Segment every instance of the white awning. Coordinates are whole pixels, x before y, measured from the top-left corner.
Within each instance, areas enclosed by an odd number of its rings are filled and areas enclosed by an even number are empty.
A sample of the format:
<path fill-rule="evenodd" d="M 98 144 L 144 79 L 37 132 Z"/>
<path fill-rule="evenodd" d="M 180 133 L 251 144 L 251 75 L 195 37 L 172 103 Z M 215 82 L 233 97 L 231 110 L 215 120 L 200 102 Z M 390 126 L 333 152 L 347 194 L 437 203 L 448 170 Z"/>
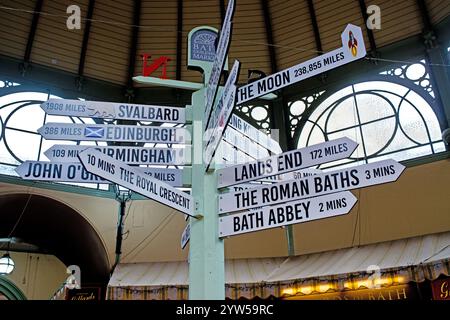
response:
<path fill-rule="evenodd" d="M 135 287 L 140 286 L 165 286 L 188 285 L 188 264 L 185 260 L 180 262 L 167 262 L 145 263 L 119 264 L 114 271 L 113 275 L 110 280 L 109 286 L 131 286 Z M 249 259 L 227 260 L 225 264 L 225 275 L 226 283 L 257 283 L 265 281 L 270 274 L 276 268 L 286 259 L 283 258 L 269 258 L 265 259 Z"/>
<path fill-rule="evenodd" d="M 353 273 L 366 272 L 368 267 L 372 265 L 379 266 L 381 270 L 396 270 L 416 266 L 432 266 L 438 262 L 445 267 L 432 268 L 433 278 L 441 273 L 448 274 L 448 262 L 450 258 L 450 231 L 445 233 L 435 234 L 374 244 L 363 246 L 286 258 L 243 259 L 233 260 L 227 260 L 225 266 L 227 285 L 275 283 L 313 278 L 333 277 Z M 150 263 L 118 264 L 109 282 L 109 287 L 150 287 L 173 286 L 188 286 L 188 264 L 185 260 L 180 262 L 164 262 Z M 421 280 L 416 277 L 408 280 Z"/>
<path fill-rule="evenodd" d="M 299 256 L 288 258 L 265 280 L 268 282 L 275 282 L 302 279 L 342 275 L 351 273 L 366 272 L 369 266 L 378 266 L 381 270 L 400 269 L 406 267 L 423 265 L 424 264 L 431 264 L 436 261 L 448 260 L 450 257 L 450 232 L 442 233 L 386 242 L 351 248 L 312 254 Z"/>

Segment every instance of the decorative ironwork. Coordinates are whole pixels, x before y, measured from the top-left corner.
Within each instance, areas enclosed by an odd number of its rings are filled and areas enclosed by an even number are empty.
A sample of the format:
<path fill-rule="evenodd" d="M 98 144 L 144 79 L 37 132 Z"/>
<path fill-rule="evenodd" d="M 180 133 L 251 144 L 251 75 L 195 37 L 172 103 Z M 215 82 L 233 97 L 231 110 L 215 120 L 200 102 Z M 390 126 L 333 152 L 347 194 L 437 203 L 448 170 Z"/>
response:
<path fill-rule="evenodd" d="M 253 120 L 260 129 L 264 129 L 268 134 L 270 131 L 270 118 L 269 105 L 265 104 L 257 104 L 255 105 L 250 105 L 236 106 L 236 109 L 241 113 Z"/>
<path fill-rule="evenodd" d="M 320 91 L 322 92 L 315 93 L 311 95 L 303 97 L 295 101 L 288 102 L 289 116 L 289 124 L 291 133 L 291 137 L 293 137 L 298 124 L 299 124 L 304 113 L 325 91 Z"/>
<path fill-rule="evenodd" d="M 362 82 L 347 86 L 327 96 L 321 97 L 320 101 L 311 101 L 308 108 L 312 108 L 307 119 L 302 119 L 302 123 L 296 128 L 294 139 L 298 139 L 298 148 L 345 136 L 357 141 L 359 145 L 352 157 L 346 159 L 323 165 L 319 168 L 325 169 L 339 166 L 360 164 L 390 158 L 400 161 L 438 152 L 445 151 L 438 120 L 431 106 L 433 100 L 430 95 L 420 90 L 414 90 L 414 87 L 388 81 L 384 80 Z M 305 99 L 300 100 L 303 104 Z"/>
<path fill-rule="evenodd" d="M 7 88 L 17 86 L 18 86 L 21 84 L 17 83 L 7 80 L 0 80 L 0 89 L 3 88 Z"/>
<path fill-rule="evenodd" d="M 408 65 L 397 66 L 390 69 L 386 71 L 381 72 L 382 75 L 387 75 L 404 79 L 408 80 L 424 90 L 434 98 L 435 96 L 431 82 L 429 73 L 428 68 L 424 59 L 419 62 L 414 64 Z"/>

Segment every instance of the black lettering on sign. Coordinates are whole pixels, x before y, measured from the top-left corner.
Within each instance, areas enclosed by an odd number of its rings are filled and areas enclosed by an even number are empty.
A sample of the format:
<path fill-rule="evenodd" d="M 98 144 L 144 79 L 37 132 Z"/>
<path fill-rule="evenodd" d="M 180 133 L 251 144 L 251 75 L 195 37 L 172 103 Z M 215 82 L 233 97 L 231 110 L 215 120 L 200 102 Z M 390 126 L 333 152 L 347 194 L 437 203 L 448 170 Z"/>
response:
<path fill-rule="evenodd" d="M 373 169 L 373 176 L 374 178 L 378 178 L 395 174 L 395 170 L 394 165 L 391 165 L 387 166 L 376 168 Z"/>
<path fill-rule="evenodd" d="M 98 168 L 102 169 L 102 170 L 112 174 L 115 174 L 115 165 L 108 162 L 104 160 L 100 159 L 99 158 L 98 164 Z"/>
<path fill-rule="evenodd" d="M 327 201 L 326 204 L 326 210 L 334 210 L 343 208 L 347 207 L 346 198 L 340 198 L 342 199 L 338 199 Z"/>

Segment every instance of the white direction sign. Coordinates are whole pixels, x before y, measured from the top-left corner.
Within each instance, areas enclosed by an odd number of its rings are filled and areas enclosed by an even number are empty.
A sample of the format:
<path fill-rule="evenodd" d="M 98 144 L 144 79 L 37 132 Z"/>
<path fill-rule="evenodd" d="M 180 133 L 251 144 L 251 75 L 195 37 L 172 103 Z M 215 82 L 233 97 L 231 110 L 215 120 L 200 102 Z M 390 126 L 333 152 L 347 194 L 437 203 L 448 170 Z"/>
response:
<path fill-rule="evenodd" d="M 91 183 L 108 184 L 110 182 L 99 177 L 85 170 L 84 166 L 77 160 L 79 162 L 64 162 L 60 163 L 56 162 L 38 161 L 25 161 L 15 169 L 21 178 L 28 180 L 60 182 L 83 183 Z M 134 167 L 135 170 L 142 173 L 164 182 L 174 187 L 179 187 L 183 186 L 182 175 L 182 170 L 178 169 L 156 168 L 138 167 Z"/>
<path fill-rule="evenodd" d="M 183 250 L 186 246 L 190 239 L 190 223 L 188 223 L 184 230 L 182 234 L 180 243 L 181 245 L 181 249 Z"/>
<path fill-rule="evenodd" d="M 208 168 L 213 157 L 220 142 L 234 108 L 236 97 L 236 82 L 239 74 L 240 64 L 236 59 L 233 68 L 226 83 L 220 100 L 216 107 L 215 113 L 209 122 L 207 129 L 203 137 L 206 142 L 205 157 L 206 167 Z"/>
<path fill-rule="evenodd" d="M 308 168 L 297 171 L 289 172 L 289 173 L 281 175 L 281 179 L 284 180 L 301 179 L 305 177 L 311 176 L 319 174 L 322 174 L 323 172 L 322 170 L 313 168 Z"/>
<path fill-rule="evenodd" d="M 236 90 L 236 84 L 238 79 L 240 67 L 240 62 L 236 60 L 226 82 L 219 101 L 214 109 L 210 120 L 207 126 L 204 134 L 203 139 L 208 145 L 213 138 L 214 138 L 218 129 L 226 126 L 229 118 L 233 110 L 234 105 L 226 104 L 226 98 L 231 92 Z M 233 92 L 235 97 L 235 92 Z"/>
<path fill-rule="evenodd" d="M 287 173 L 293 171 L 349 157 L 357 147 L 357 143 L 346 137 L 330 141 L 287 152 L 277 155 L 247 163 L 228 167 L 222 169 L 218 169 L 218 188 L 225 187 L 232 185 L 255 180 L 270 176 Z"/>
<path fill-rule="evenodd" d="M 87 141 L 104 141 L 131 142 L 166 143 L 190 143 L 190 134 L 188 130 L 184 128 L 163 127 L 153 126 L 119 125 L 93 124 L 55 123 L 48 123 L 37 130 L 46 140 L 64 140 Z"/>
<path fill-rule="evenodd" d="M 266 134 L 265 134 L 263 130 L 259 130 L 241 118 L 234 114 L 233 113 L 229 122 L 229 126 L 237 131 L 241 132 L 244 135 L 248 137 L 263 147 L 269 150 L 274 154 L 278 154 L 282 152 L 282 150 L 278 142 L 273 139 Z M 226 130 L 225 135 L 227 135 L 230 130 Z"/>
<path fill-rule="evenodd" d="M 357 201 L 356 197 L 350 192 L 346 191 L 329 195 L 302 200 L 284 203 L 280 205 L 272 206 L 268 206 L 255 210 L 250 210 L 227 216 L 223 216 L 219 218 L 219 237 L 224 237 L 263 230 L 278 227 L 332 217 L 347 214 L 353 207 Z"/>
<path fill-rule="evenodd" d="M 59 162 L 78 162 L 78 153 L 88 148 L 94 148 L 115 159 L 128 164 L 139 165 L 185 165 L 191 163 L 191 151 L 190 147 L 182 148 L 161 148 L 117 146 L 98 146 L 76 145 L 65 145 L 57 144 L 48 149 L 44 153 L 49 160 Z"/>
<path fill-rule="evenodd" d="M 307 198 L 348 190 L 386 183 L 396 181 L 405 168 L 404 166 L 391 159 L 339 170 L 304 178 L 299 180 L 290 180 L 266 186 L 262 186 L 251 189 L 223 194 L 219 195 L 219 213 L 224 213 L 237 211 L 280 203 L 294 200 Z"/>
<path fill-rule="evenodd" d="M 60 99 L 51 99 L 41 104 L 41 108 L 48 114 L 53 115 L 70 116 L 96 118 L 111 119 L 122 119 L 142 121 L 178 123 L 186 123 L 185 108 L 180 108 L 163 106 L 132 104 L 94 101 L 87 101 Z"/>
<path fill-rule="evenodd" d="M 194 211 L 194 206 L 193 197 L 182 191 L 176 189 L 168 184 L 155 179 L 144 174 L 132 167 L 122 163 L 94 149 L 88 149 L 78 154 L 79 158 L 86 170 L 105 179 L 129 189 L 135 192 L 187 214 L 192 216 Z"/>
<path fill-rule="evenodd" d="M 322 73 L 349 63 L 362 58 L 366 56 L 366 50 L 362 32 L 360 27 L 350 24 L 349 23 L 341 35 L 342 47 L 276 73 L 268 76 L 239 88 L 237 100 L 238 105 L 285 87 Z"/>
<path fill-rule="evenodd" d="M 228 126 L 223 135 L 222 139 L 255 159 L 259 159 L 270 156 L 269 151 L 264 147 L 258 144 L 253 140 L 237 131 L 229 126 Z"/>
<path fill-rule="evenodd" d="M 223 68 L 226 56 L 228 51 L 229 45 L 231 39 L 232 25 L 232 20 L 234 13 L 234 0 L 229 0 L 222 28 L 220 33 L 215 56 L 211 73 L 205 93 L 205 126 L 207 126 L 210 118 L 212 108 L 214 104 L 215 99 L 220 78 Z"/>

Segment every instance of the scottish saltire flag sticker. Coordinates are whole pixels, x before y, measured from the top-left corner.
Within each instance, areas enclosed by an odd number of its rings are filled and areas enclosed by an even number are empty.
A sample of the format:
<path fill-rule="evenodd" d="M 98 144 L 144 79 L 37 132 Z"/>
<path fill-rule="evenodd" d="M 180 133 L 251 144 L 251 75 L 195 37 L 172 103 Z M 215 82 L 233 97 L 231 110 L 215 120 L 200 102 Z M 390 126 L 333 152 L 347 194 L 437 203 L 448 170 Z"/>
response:
<path fill-rule="evenodd" d="M 104 128 L 94 127 L 86 127 L 84 132 L 84 136 L 86 137 L 93 138 L 103 138 L 104 134 Z"/>

